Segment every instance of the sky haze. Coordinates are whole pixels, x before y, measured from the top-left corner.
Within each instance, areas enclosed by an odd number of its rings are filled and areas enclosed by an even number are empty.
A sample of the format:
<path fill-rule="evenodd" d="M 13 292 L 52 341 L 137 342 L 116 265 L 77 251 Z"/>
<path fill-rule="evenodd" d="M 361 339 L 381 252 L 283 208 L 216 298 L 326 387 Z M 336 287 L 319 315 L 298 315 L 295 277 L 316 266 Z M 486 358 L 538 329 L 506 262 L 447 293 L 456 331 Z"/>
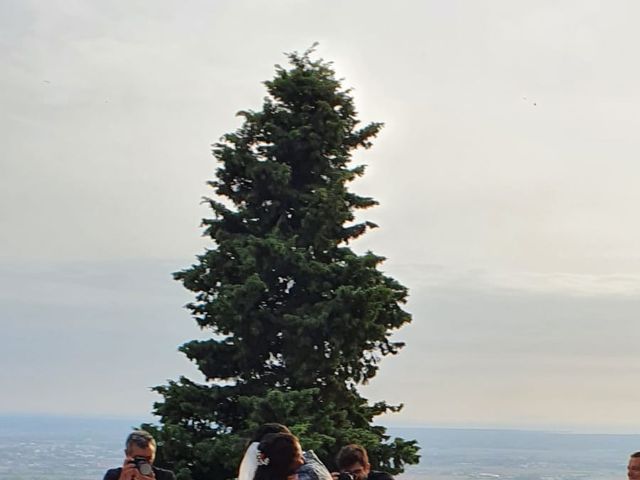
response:
<path fill-rule="evenodd" d="M 275 64 L 286 64 L 284 52 L 303 51 L 318 41 L 317 56 L 333 62 L 337 75 L 352 92 L 362 122 L 381 121 L 386 125 L 371 149 L 357 153 L 354 162 L 368 164 L 367 174 L 351 186 L 356 192 L 376 198 L 381 205 L 358 215 L 381 226 L 354 244 L 357 251 L 371 250 L 388 258 L 382 269 L 408 287 L 413 323 L 396 334 L 408 344 L 398 356 L 382 361 L 380 373 L 363 391 L 371 399 L 405 403 L 404 411 L 381 420 L 388 424 L 638 431 L 640 422 L 635 414 L 640 400 L 640 322 L 640 228 L 637 221 L 640 131 L 640 65 L 637 59 L 639 3 L 628 1 L 365 1 L 311 0 L 125 1 L 0 1 L 0 127 L 3 151 L 0 161 L 0 382 L 9 393 L 0 397 L 0 413 L 148 416 L 156 396 L 148 388 L 185 375 L 200 382 L 201 376 L 176 347 L 203 334 L 182 306 L 192 298 L 170 274 L 189 265 L 208 244 L 200 235 L 200 220 L 210 214 L 200 201 L 216 168 L 209 146 L 240 125 L 237 110 L 259 109 Z"/>

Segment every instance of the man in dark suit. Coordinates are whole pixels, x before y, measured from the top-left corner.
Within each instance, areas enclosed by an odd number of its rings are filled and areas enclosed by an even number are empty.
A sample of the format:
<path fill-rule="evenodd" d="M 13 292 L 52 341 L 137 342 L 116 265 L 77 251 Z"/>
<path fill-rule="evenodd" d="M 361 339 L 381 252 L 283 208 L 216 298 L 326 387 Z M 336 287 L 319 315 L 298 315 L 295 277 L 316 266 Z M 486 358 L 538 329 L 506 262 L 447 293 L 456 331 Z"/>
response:
<path fill-rule="evenodd" d="M 156 443 L 152 436 L 147 432 L 143 430 L 134 430 L 127 438 L 125 444 L 125 459 L 122 467 L 108 470 L 105 475 L 103 480 L 175 480 L 175 476 L 173 472 L 153 466 L 156 450 Z"/>

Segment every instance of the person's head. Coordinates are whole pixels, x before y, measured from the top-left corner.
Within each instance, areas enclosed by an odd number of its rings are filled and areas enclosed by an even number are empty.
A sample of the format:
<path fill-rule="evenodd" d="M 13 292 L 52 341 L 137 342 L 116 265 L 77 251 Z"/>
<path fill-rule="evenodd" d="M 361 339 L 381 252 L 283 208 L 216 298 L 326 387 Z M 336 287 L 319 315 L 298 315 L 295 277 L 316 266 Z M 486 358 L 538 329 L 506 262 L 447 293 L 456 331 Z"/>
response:
<path fill-rule="evenodd" d="M 257 429 L 250 442 L 260 442 L 267 434 L 278 433 L 291 433 L 289 429 L 285 426 L 281 424 L 277 423 L 266 423 Z"/>
<path fill-rule="evenodd" d="M 289 433 L 272 433 L 264 436 L 258 447 L 259 458 L 258 467 L 253 480 L 285 480 L 296 472 L 304 462 L 302 451 L 298 439 L 293 435 Z"/>
<path fill-rule="evenodd" d="M 155 458 L 156 448 L 156 443 L 153 437 L 147 432 L 143 430 L 135 430 L 130 433 L 125 442 L 125 455 L 130 458 L 134 458 L 139 457 L 143 458 L 152 465 Z"/>
<path fill-rule="evenodd" d="M 640 451 L 634 453 L 630 456 L 627 470 L 628 480 L 640 480 Z"/>
<path fill-rule="evenodd" d="M 351 444 L 343 447 L 338 453 L 336 459 L 336 463 L 340 472 L 349 473 L 357 480 L 365 480 L 370 472 L 370 466 L 367 452 L 362 446 L 355 444 Z"/>

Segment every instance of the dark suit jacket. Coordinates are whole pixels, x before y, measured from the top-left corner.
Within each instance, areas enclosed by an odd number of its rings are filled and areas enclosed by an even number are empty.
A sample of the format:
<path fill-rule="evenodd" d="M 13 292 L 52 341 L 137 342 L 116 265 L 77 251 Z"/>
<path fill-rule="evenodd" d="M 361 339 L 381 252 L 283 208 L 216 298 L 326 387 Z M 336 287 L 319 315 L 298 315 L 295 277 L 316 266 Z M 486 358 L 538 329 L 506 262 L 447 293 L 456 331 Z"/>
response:
<path fill-rule="evenodd" d="M 368 476 L 366 480 L 394 480 L 392 476 L 385 472 L 377 471 L 371 471 Z"/>
<path fill-rule="evenodd" d="M 155 467 L 152 467 L 155 475 L 156 480 L 175 480 L 176 478 L 172 471 L 159 468 Z M 120 466 L 119 468 L 111 469 L 106 472 L 103 480 L 118 480 L 122 469 Z"/>

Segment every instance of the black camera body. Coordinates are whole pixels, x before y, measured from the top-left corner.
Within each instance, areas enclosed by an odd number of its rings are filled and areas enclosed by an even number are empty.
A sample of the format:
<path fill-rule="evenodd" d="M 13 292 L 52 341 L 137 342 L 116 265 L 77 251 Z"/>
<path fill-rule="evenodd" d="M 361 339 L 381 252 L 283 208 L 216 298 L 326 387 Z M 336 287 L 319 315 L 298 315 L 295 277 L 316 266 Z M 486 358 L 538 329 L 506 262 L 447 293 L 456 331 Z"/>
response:
<path fill-rule="evenodd" d="M 146 458 L 142 457 L 135 457 L 131 463 L 134 463 L 136 467 L 142 475 L 149 476 L 153 475 L 153 470 L 151 465 Z"/>
<path fill-rule="evenodd" d="M 356 476 L 348 472 L 340 472 L 338 478 L 338 480 L 355 480 Z"/>

